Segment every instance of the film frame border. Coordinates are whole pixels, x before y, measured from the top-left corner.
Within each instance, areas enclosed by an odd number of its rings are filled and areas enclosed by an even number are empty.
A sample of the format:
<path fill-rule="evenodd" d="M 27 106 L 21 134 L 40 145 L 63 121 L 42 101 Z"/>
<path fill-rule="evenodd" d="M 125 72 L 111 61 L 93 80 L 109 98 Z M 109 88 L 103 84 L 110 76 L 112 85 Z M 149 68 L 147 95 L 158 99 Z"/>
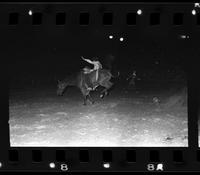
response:
<path fill-rule="evenodd" d="M 13 147 L 7 151 L 4 150 L 3 161 L 1 159 L 2 166 L 1 170 L 6 171 L 37 171 L 35 172 L 44 171 L 66 171 L 62 169 L 63 166 L 67 168 L 67 172 L 104 171 L 132 172 L 139 172 L 143 171 L 150 172 L 169 172 L 173 171 L 182 172 L 188 172 L 193 171 L 199 172 L 199 168 L 198 165 L 200 164 L 199 159 L 197 162 L 197 155 L 200 151 L 198 150 L 191 150 L 187 148 L 172 147 L 168 148 L 154 147 L 144 147 L 140 148 L 136 147 L 125 148 L 117 147 L 119 148 L 111 147 L 92 147 L 90 148 L 86 147 L 74 148 L 70 147 L 54 148 L 45 147 L 39 148 L 28 148 L 30 147 L 22 148 Z M 41 160 L 37 161 L 33 160 L 34 155 L 36 157 L 38 156 L 32 154 L 33 150 L 37 150 L 41 151 Z M 65 160 L 57 160 L 56 153 L 60 149 L 66 156 Z M 87 151 L 89 160 L 81 161 L 80 152 L 81 150 Z M 135 157 L 130 157 L 136 160 L 127 161 L 127 151 L 133 151 L 135 153 Z M 12 150 L 12 155 L 12 161 L 9 160 L 9 150 Z M 13 152 L 13 150 L 17 150 L 18 153 Z M 111 156 L 108 155 L 108 151 L 109 153 Z"/>
<path fill-rule="evenodd" d="M 68 147 L 56 148 L 44 147 L 40 148 L 22 147 L 19 148 L 15 147 L 9 147 L 9 139 L 8 122 L 5 117 L 1 118 L 1 124 L 0 122 L 1 130 L 3 127 L 3 132 L 1 132 L 1 136 L 4 140 L 1 144 L 0 154 L 2 155 L 1 166 L 0 170 L 7 171 L 11 171 L 12 168 L 16 168 L 12 171 L 25 170 L 29 170 L 33 171 L 32 167 L 33 168 L 39 168 L 35 171 L 60 171 L 60 169 L 50 169 L 45 161 L 49 162 L 53 162 L 52 159 L 55 159 L 55 150 L 64 150 L 67 156 L 69 155 L 66 161 L 69 166 L 68 172 L 81 171 L 89 171 L 87 170 L 96 171 L 145 171 L 144 165 L 149 165 L 147 164 L 156 162 L 149 162 L 149 154 L 150 150 L 155 150 L 160 151 L 161 158 L 160 161 L 164 163 L 164 166 L 168 165 L 168 169 L 163 171 L 200 171 L 198 167 L 200 163 L 199 158 L 200 151 L 198 145 L 198 128 L 197 124 L 198 108 L 199 99 L 197 99 L 198 91 L 199 90 L 197 85 L 195 82 L 194 77 L 196 74 L 195 69 L 191 69 L 189 74 L 188 85 L 189 92 L 188 97 L 189 95 L 189 106 L 188 110 L 191 116 L 193 113 L 195 117 L 188 117 L 188 135 L 189 139 L 188 141 L 189 147 L 144 147 L 140 148 L 136 147 L 117 147 L 119 148 L 111 147 L 101 147 L 89 148 L 85 147 L 79 148 L 72 148 Z M 102 165 L 103 162 L 102 157 L 102 150 L 112 150 L 112 153 L 114 160 L 111 164 L 111 168 L 104 168 Z M 32 163 L 31 159 L 32 155 L 31 154 L 32 150 L 42 150 L 43 160 L 41 163 Z M 78 153 L 80 149 L 83 150 L 89 150 L 89 154 L 90 162 L 84 164 L 80 163 Z M 126 163 L 125 158 L 125 151 L 132 149 L 136 151 L 136 162 L 132 163 Z M 8 150 L 15 150 L 15 149 L 19 150 L 19 161 L 9 162 L 8 157 L 9 157 Z M 177 150 L 178 152 L 174 154 L 180 155 L 179 149 L 183 154 L 183 162 L 178 162 L 174 163 L 173 158 L 172 152 Z M 5 110 L 3 114 L 8 114 L 8 107 L 5 101 L 7 102 L 8 98 L 4 96 L 4 101 L 3 105 Z M 193 67 L 197 66 L 194 61 Z M 165 161 L 162 160 L 165 158 Z M 167 163 L 164 162 L 167 160 Z M 97 159 L 95 158 L 97 155 Z"/>

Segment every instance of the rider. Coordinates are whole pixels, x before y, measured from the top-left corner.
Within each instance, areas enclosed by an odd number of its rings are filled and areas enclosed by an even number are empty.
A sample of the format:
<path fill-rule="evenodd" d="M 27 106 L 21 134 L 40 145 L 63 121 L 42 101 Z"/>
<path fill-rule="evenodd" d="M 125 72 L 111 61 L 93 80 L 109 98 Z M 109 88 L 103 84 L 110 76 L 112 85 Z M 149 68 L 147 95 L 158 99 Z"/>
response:
<path fill-rule="evenodd" d="M 94 65 L 94 68 L 93 69 L 89 69 L 85 67 L 83 70 L 84 70 L 84 74 L 85 72 L 86 74 L 96 70 L 96 82 L 98 80 L 99 74 L 99 69 L 102 69 L 102 65 L 97 57 L 94 57 L 93 60 L 87 59 L 85 59 L 85 58 L 81 56 L 82 59 L 87 62 Z"/>

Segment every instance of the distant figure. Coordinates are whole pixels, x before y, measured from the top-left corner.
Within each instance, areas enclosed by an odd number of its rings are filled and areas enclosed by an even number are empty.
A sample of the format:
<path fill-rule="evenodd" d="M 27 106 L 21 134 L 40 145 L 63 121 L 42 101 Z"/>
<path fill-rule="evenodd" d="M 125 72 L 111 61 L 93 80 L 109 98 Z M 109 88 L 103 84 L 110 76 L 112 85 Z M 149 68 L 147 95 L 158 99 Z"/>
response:
<path fill-rule="evenodd" d="M 81 56 L 82 59 L 87 62 L 94 65 L 94 68 L 93 69 L 89 69 L 88 67 L 83 68 L 85 74 L 87 74 L 93 71 L 96 71 L 96 82 L 98 80 L 99 76 L 99 69 L 102 69 L 102 65 L 97 57 L 94 57 L 93 60 L 87 59 L 85 59 L 85 58 Z"/>
<path fill-rule="evenodd" d="M 129 80 L 129 85 L 135 86 L 135 79 L 136 79 L 136 76 L 138 76 L 136 75 L 136 71 L 134 70 L 133 73 L 126 79 Z M 130 80 L 129 79 L 130 79 Z"/>

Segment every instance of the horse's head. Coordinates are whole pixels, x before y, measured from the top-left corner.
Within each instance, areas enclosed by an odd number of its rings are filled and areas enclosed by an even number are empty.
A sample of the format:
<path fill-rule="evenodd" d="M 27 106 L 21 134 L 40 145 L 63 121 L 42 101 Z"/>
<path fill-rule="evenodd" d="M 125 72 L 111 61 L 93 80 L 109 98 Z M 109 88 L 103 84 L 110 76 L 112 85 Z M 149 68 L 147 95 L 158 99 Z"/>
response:
<path fill-rule="evenodd" d="M 66 81 L 59 81 L 58 79 L 57 90 L 57 94 L 58 96 L 62 96 L 67 86 L 68 85 Z"/>

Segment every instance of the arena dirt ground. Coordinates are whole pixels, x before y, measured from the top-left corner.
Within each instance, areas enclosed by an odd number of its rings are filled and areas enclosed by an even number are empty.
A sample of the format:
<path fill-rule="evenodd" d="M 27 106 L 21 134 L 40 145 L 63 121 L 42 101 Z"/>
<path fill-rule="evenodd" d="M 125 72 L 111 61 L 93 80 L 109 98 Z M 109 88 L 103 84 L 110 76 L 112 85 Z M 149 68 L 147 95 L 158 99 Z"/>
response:
<path fill-rule="evenodd" d="M 42 87 L 40 88 L 35 88 L 10 92 L 9 111 L 10 117 L 9 121 L 10 127 L 10 140 L 11 146 L 32 146 L 36 147 L 47 146 L 58 147 L 71 146 L 75 147 L 86 146 L 138 147 L 183 147 L 188 146 L 187 105 L 181 102 L 184 95 L 180 93 L 175 93 L 167 90 L 163 91 L 147 89 L 122 88 L 114 88 L 106 98 L 99 98 L 101 88 L 90 94 L 96 102 L 92 105 L 84 106 L 82 97 L 78 89 L 74 88 L 69 88 L 63 96 L 56 96 L 56 87 Z"/>

